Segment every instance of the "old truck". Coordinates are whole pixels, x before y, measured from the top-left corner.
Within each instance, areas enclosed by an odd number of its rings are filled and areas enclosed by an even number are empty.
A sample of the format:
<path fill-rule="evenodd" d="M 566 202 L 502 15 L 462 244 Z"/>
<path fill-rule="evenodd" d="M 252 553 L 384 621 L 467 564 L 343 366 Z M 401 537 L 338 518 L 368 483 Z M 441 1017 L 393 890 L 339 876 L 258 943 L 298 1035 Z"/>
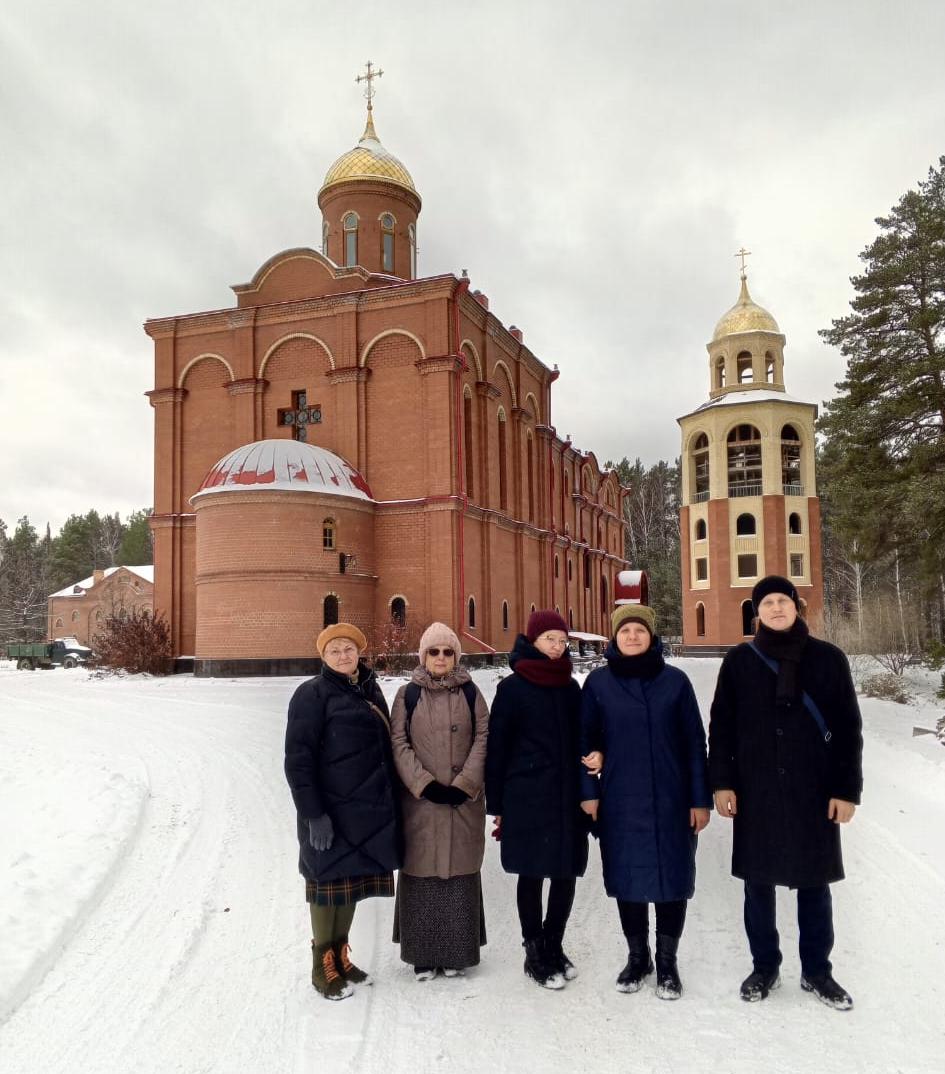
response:
<path fill-rule="evenodd" d="M 75 638 L 65 638 L 50 642 L 24 643 L 9 643 L 6 648 L 6 655 L 8 659 L 16 661 L 18 668 L 32 670 L 39 668 L 47 669 L 57 666 L 73 668 L 88 661 L 92 654 L 92 649 L 82 645 Z"/>

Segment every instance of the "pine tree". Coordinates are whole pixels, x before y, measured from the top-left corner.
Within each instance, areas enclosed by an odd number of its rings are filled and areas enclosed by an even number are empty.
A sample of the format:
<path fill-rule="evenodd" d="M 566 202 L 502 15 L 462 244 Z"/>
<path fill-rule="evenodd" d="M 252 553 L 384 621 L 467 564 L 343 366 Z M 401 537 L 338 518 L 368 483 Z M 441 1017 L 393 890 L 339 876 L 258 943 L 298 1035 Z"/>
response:
<path fill-rule="evenodd" d="M 149 521 L 152 511 L 149 507 L 134 512 L 127 517 L 122 540 L 117 555 L 117 562 L 121 565 L 140 566 L 153 564 L 153 545 Z"/>
<path fill-rule="evenodd" d="M 875 564 L 890 556 L 938 609 L 935 617 L 941 630 L 945 597 L 945 156 L 914 191 L 907 191 L 887 216 L 876 219 L 881 234 L 860 254 L 866 270 L 851 280 L 856 292 L 849 313 L 820 334 L 847 358 L 846 378 L 836 386 L 841 394 L 827 405 L 820 427 L 827 440 L 821 481 L 826 503 L 825 519 L 835 538 L 857 548 L 859 562 Z M 901 599 L 903 574 L 897 573 L 897 599 Z"/>

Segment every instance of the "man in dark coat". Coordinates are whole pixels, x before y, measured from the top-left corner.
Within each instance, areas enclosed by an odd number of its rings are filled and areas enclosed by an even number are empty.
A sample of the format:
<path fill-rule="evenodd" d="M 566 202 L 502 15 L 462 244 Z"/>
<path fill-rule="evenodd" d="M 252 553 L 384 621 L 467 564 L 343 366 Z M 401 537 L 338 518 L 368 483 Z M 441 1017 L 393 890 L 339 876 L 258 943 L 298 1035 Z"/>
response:
<path fill-rule="evenodd" d="M 812 637 L 798 613 L 798 592 L 788 579 L 769 575 L 755 586 L 751 599 L 760 624 L 754 640 L 731 649 L 723 660 L 712 707 L 709 734 L 709 767 L 717 812 L 734 823 L 732 873 L 744 881 L 744 921 L 755 968 L 740 988 L 745 1001 L 763 1000 L 779 983 L 781 956 L 775 913 L 775 886 L 797 888 L 802 988 L 838 1010 L 852 1007 L 852 998 L 832 977 L 831 951 L 834 938 L 829 884 L 844 877 L 838 826 L 851 820 L 862 789 L 862 742 L 860 714 L 846 656 L 834 646 Z"/>

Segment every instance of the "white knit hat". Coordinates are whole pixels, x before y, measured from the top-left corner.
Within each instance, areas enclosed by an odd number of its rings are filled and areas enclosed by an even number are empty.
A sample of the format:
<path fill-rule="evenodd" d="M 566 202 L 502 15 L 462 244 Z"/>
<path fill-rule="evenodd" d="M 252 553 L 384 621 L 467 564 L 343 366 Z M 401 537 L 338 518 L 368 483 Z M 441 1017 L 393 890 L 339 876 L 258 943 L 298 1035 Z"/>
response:
<path fill-rule="evenodd" d="M 419 657 L 421 665 L 425 663 L 427 650 L 432 647 L 449 647 L 453 649 L 458 663 L 462 651 L 459 639 L 455 633 L 446 625 L 440 622 L 434 622 L 422 634 L 419 644 Z"/>

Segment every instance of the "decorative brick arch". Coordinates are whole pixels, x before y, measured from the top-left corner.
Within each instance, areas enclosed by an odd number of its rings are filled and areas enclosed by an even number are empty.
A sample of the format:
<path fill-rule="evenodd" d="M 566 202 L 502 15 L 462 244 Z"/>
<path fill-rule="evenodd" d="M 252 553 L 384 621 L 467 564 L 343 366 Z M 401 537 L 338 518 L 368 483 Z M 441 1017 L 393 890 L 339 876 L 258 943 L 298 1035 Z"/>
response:
<path fill-rule="evenodd" d="M 697 428 L 690 433 L 684 449 L 688 452 L 694 450 L 694 446 L 699 437 L 704 435 L 711 447 L 712 441 L 712 437 L 707 429 Z"/>
<path fill-rule="evenodd" d="M 184 387 L 185 378 L 192 368 L 200 362 L 206 360 L 215 360 L 221 363 L 226 369 L 231 383 L 235 378 L 234 373 L 230 364 L 221 354 L 207 352 L 199 355 L 190 360 L 185 366 L 179 375 L 177 387 L 180 388 Z"/>
<path fill-rule="evenodd" d="M 359 366 L 363 367 L 367 366 L 369 354 L 372 348 L 381 340 L 389 336 L 398 335 L 405 336 L 413 340 L 419 349 L 421 358 L 426 358 L 425 348 L 421 340 L 414 334 L 405 329 L 388 329 L 378 334 L 363 348 L 359 362 Z"/>
<path fill-rule="evenodd" d="M 526 407 L 530 400 L 532 401 L 535 418 L 537 423 L 541 425 L 541 411 L 536 397 L 532 392 L 528 392 L 525 397 L 525 401 Z"/>
<path fill-rule="evenodd" d="M 460 350 L 467 348 L 471 355 L 475 366 L 477 377 L 477 381 L 483 381 L 483 374 L 482 365 L 478 351 L 472 341 L 468 339 L 464 339 L 460 345 Z"/>
<path fill-rule="evenodd" d="M 278 348 L 287 342 L 296 339 L 307 339 L 319 345 L 323 350 L 328 358 L 331 370 L 336 368 L 334 357 L 328 345 L 318 337 L 312 334 L 303 332 L 296 332 L 287 334 L 274 342 L 267 350 L 261 362 L 257 375 L 258 379 L 262 379 L 269 359 Z"/>
<path fill-rule="evenodd" d="M 493 381 L 494 379 L 496 370 L 501 367 L 505 375 L 508 385 L 513 409 L 518 407 L 517 397 L 513 379 L 506 363 L 500 359 L 495 364 L 493 371 Z"/>

